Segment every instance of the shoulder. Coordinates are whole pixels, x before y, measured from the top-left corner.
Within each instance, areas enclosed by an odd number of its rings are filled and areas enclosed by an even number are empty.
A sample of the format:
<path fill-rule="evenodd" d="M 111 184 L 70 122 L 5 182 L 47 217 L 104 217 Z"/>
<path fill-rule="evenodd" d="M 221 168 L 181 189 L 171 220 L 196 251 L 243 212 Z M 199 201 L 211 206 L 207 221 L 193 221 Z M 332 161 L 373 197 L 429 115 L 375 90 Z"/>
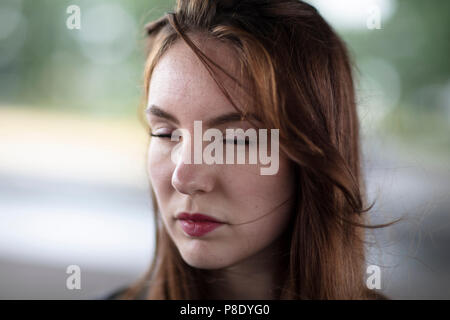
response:
<path fill-rule="evenodd" d="M 127 291 L 129 287 L 121 287 L 118 289 L 116 289 L 106 294 L 102 299 L 103 300 L 115 300 L 119 299 L 121 295 L 125 293 Z"/>
<path fill-rule="evenodd" d="M 147 299 L 147 295 L 149 288 L 148 286 L 145 286 L 137 290 L 135 286 L 131 285 L 127 286 L 121 287 L 110 292 L 101 299 L 104 300 L 114 300 L 129 299 L 132 297 L 131 299 L 142 300 L 143 300 Z M 126 293 L 128 297 L 124 297 Z"/>
<path fill-rule="evenodd" d="M 366 299 L 373 300 L 390 300 L 387 296 L 380 292 L 375 290 L 369 290 L 369 289 L 365 292 L 366 298 Z"/>

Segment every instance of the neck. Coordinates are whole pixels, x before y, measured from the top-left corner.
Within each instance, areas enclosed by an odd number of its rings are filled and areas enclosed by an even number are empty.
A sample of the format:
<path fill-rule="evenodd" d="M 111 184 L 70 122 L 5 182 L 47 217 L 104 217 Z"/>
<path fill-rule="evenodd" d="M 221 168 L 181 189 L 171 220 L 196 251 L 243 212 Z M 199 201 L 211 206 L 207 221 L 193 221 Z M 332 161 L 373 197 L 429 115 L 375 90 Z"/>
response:
<path fill-rule="evenodd" d="M 232 266 L 218 270 L 210 270 L 206 272 L 206 279 L 210 294 L 210 299 L 223 300 L 221 299 L 232 300 L 236 299 L 245 300 L 253 299 L 258 300 L 271 300 L 278 299 L 280 295 L 280 291 L 286 271 L 287 261 L 287 256 L 283 256 L 282 249 L 286 250 L 286 241 L 285 237 L 281 237 L 268 247 L 262 250 L 253 256 L 246 259 Z"/>

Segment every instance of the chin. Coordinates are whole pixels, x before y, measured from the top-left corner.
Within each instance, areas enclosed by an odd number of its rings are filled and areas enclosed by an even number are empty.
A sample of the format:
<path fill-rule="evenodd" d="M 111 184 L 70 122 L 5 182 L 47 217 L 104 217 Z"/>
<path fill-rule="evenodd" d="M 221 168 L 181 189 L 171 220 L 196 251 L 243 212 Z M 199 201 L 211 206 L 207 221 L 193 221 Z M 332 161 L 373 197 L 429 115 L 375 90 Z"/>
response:
<path fill-rule="evenodd" d="M 189 265 L 194 268 L 208 270 L 216 270 L 224 268 L 228 265 L 225 264 L 220 264 L 216 262 L 218 261 L 211 261 L 195 259 L 182 259 Z"/>
<path fill-rule="evenodd" d="M 182 258 L 187 264 L 194 268 L 211 270 L 225 268 L 233 263 L 220 256 L 221 250 L 213 250 L 199 240 L 190 240 L 191 243 L 186 243 L 182 245 L 184 246 L 178 249 Z"/>

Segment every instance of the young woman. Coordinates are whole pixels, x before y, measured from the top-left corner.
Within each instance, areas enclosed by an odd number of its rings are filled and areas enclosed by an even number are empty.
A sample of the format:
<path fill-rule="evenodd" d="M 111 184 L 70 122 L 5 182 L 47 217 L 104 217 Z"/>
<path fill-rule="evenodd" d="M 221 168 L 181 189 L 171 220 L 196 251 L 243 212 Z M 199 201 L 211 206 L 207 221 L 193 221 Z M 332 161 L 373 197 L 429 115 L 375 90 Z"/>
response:
<path fill-rule="evenodd" d="M 144 277 L 118 297 L 140 299 L 362 299 L 383 297 L 365 286 L 364 240 L 366 201 L 360 160 L 359 127 L 350 60 L 344 43 L 313 7 L 299 0 L 244 0 L 238 1 L 178 0 L 174 11 L 147 26 L 150 49 L 145 72 L 146 116 L 151 132 L 148 154 L 148 174 L 152 186 L 157 226 L 156 251 L 150 270 Z M 209 144 L 197 135 L 198 122 L 203 130 L 216 129 L 213 133 L 225 133 L 227 129 L 258 130 L 265 129 L 278 139 L 270 139 L 268 155 L 279 149 L 275 173 L 263 175 L 261 169 L 268 166 L 260 159 L 255 163 L 210 163 L 192 161 L 192 154 Z M 259 150 L 263 141 L 251 142 L 237 138 L 220 140 L 222 147 L 244 145 L 244 151 Z"/>

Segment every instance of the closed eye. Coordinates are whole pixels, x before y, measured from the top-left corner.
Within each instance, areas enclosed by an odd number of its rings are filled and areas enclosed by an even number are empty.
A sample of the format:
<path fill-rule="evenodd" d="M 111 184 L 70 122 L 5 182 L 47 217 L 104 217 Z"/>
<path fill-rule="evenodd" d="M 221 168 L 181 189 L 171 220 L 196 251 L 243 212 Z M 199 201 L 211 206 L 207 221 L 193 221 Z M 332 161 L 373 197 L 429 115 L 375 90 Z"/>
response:
<path fill-rule="evenodd" d="M 167 128 L 158 128 L 154 129 L 150 128 L 149 132 L 151 137 L 164 138 L 169 138 L 169 140 L 172 136 L 173 131 L 171 129 Z"/>
<path fill-rule="evenodd" d="M 164 138 L 171 138 L 172 134 L 155 134 L 151 133 L 150 135 L 153 137 Z"/>
<path fill-rule="evenodd" d="M 243 139 L 239 139 L 236 138 L 232 139 L 223 139 L 223 142 L 226 143 L 233 143 L 237 145 L 241 145 L 246 144 L 244 145 L 249 145 L 249 139 L 247 138 Z"/>
<path fill-rule="evenodd" d="M 224 138 L 223 141 L 225 143 L 232 143 L 236 145 L 249 145 L 250 143 L 250 142 L 247 136 L 245 139 L 239 139 L 235 137 L 234 139 L 228 139 Z M 149 134 L 153 137 L 162 138 L 169 138 L 169 140 L 172 136 L 172 134 L 171 133 L 167 134 L 155 134 L 151 133 Z"/>

